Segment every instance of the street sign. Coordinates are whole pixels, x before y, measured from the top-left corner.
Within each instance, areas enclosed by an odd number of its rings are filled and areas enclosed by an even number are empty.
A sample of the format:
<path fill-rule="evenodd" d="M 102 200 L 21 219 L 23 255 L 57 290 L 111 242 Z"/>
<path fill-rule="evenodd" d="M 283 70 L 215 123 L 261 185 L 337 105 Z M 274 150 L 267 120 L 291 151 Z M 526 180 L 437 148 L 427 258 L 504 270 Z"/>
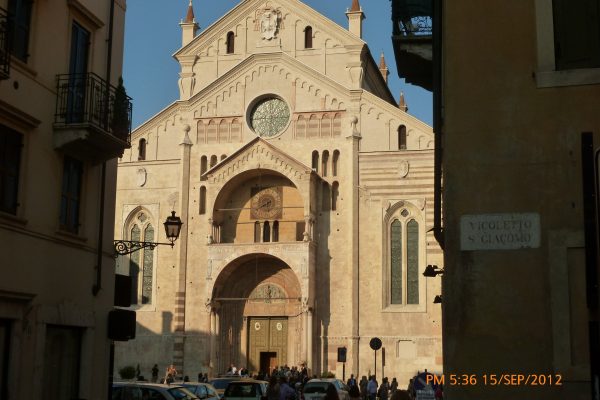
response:
<path fill-rule="evenodd" d="M 345 363 L 346 361 L 346 357 L 347 351 L 346 347 L 338 347 L 338 362 L 342 362 Z"/>
<path fill-rule="evenodd" d="M 376 337 L 371 339 L 369 344 L 370 344 L 371 349 L 376 351 L 380 349 L 382 346 L 382 342 L 380 338 L 379 338 Z"/>

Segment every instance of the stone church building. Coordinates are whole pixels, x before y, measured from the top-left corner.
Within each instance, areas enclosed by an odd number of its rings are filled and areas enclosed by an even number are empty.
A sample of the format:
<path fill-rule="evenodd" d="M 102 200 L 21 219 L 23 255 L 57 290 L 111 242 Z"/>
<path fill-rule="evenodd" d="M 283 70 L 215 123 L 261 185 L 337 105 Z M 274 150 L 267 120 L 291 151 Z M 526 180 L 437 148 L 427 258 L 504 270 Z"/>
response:
<path fill-rule="evenodd" d="M 182 67 L 179 81 L 180 99 L 137 128 L 132 135 L 132 145 L 119 162 L 116 222 L 117 239 L 167 242 L 162 223 L 174 209 L 185 224 L 174 247 L 161 246 L 118 258 L 118 273 L 132 276 L 132 309 L 137 311 L 137 339 L 117 344 L 115 369 L 138 364 L 146 377 L 156 362 L 162 371 L 170 363 L 194 379 L 199 371 L 215 376 L 232 364 L 263 372 L 278 365 L 307 365 L 312 375 L 330 371 L 342 378 L 342 363 L 338 361 L 338 348 L 347 348 L 346 376 L 374 373 L 374 354 L 369 345 L 370 338 L 379 337 L 385 350 L 384 376 L 397 377 L 402 387 L 418 370 L 442 371 L 441 308 L 432 301 L 440 292 L 440 278 L 426 278 L 421 274 L 429 263 L 442 267 L 442 253 L 430 232 L 433 222 L 433 135 L 431 127 L 409 115 L 403 98 L 398 106 L 387 86 L 387 69 L 383 55 L 377 63 L 361 36 L 364 11 L 356 0 L 345 10 L 350 27 L 344 29 L 298 0 L 244 0 L 199 35 L 191 3 L 182 23 L 182 47 L 174 55 Z M 377 353 L 377 372 L 381 374 L 383 350 Z"/>

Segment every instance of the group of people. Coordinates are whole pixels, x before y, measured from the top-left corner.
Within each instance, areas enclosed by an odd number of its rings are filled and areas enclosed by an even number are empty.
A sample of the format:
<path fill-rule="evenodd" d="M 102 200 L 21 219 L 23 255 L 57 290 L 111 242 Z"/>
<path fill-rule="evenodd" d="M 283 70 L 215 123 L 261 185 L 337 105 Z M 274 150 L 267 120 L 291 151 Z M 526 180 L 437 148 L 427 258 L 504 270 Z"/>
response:
<path fill-rule="evenodd" d="M 346 383 L 350 390 L 349 395 L 352 400 L 412 400 L 416 398 L 416 393 L 413 383 L 413 379 L 410 380 L 407 390 L 401 390 L 395 376 L 390 383 L 388 378 L 384 377 L 380 386 L 374 374 L 368 378 L 363 375 L 359 383 L 352 373 Z M 269 381 L 268 400 L 296 400 L 298 397 L 297 393 L 305 383 L 309 381 L 308 371 L 305 365 L 290 367 L 286 365 L 281 367 L 277 366 L 269 372 L 260 372 L 254 376 L 255 379 Z M 167 367 L 165 375 L 160 382 L 169 384 L 175 381 L 178 372 L 172 363 Z M 237 375 L 245 377 L 250 375 L 248 369 L 244 367 L 238 368 L 231 364 L 225 375 Z M 156 363 L 152 369 L 152 382 L 159 382 L 159 370 Z M 325 400 L 340 400 L 336 389 L 330 393 L 326 393 Z M 208 374 L 198 373 L 198 382 L 208 382 Z M 435 391 L 436 400 L 443 399 L 442 387 L 438 387 Z M 189 381 L 187 376 L 182 380 Z"/>
<path fill-rule="evenodd" d="M 365 400 L 412 400 L 416 398 L 416 391 L 413 384 L 413 379 L 410 380 L 407 390 L 400 390 L 395 376 L 390 383 L 387 377 L 383 378 L 381 385 L 379 385 L 374 375 L 371 375 L 367 381 L 367 376 L 363 376 L 357 387 L 352 383 L 356 381 L 352 374 L 351 377 L 346 384 L 350 387 L 350 397 Z M 435 400 L 443 399 L 442 387 L 438 387 L 435 391 Z M 353 393 L 353 388 L 357 388 L 354 391 L 355 396 Z"/>

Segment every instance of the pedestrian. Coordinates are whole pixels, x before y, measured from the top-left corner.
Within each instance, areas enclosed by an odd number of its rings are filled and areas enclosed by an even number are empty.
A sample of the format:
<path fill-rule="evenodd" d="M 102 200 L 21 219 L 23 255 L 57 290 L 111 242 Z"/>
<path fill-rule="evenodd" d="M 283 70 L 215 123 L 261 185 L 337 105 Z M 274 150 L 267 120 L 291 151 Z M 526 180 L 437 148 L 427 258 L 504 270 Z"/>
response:
<path fill-rule="evenodd" d="M 351 374 L 351 375 L 347 382 L 347 386 L 351 387 L 350 388 L 357 385 L 357 383 L 356 379 L 355 379 L 353 374 Z"/>
<path fill-rule="evenodd" d="M 366 376 L 363 375 L 359 384 L 359 385 L 361 396 L 363 400 L 367 400 L 368 393 L 367 390 L 368 381 L 366 377 Z"/>
<path fill-rule="evenodd" d="M 367 389 L 368 399 L 371 400 L 376 400 L 377 394 L 377 385 L 375 375 L 371 375 L 370 379 L 367 385 Z"/>
<path fill-rule="evenodd" d="M 361 394 L 359 389 L 357 385 L 356 384 L 351 386 L 349 392 L 350 400 L 360 400 L 361 398 Z"/>
<path fill-rule="evenodd" d="M 410 397 L 414 399 L 416 396 L 414 385 L 414 379 L 410 379 L 409 382 L 407 389 L 407 391 Z"/>
<path fill-rule="evenodd" d="M 165 379 L 164 383 L 168 384 L 173 383 L 177 375 L 177 371 L 173 364 L 172 364 L 168 366 L 166 372 Z"/>
<path fill-rule="evenodd" d="M 152 371 L 152 382 L 155 383 L 159 380 L 158 379 L 159 369 L 157 364 L 154 364 L 154 365 L 151 371 Z"/>
<path fill-rule="evenodd" d="M 380 400 L 388 400 L 388 395 L 389 389 L 388 378 L 384 377 L 377 393 Z"/>
<path fill-rule="evenodd" d="M 398 389 L 398 383 L 395 377 L 394 377 L 390 385 L 390 396 L 394 396 L 393 395 Z"/>
<path fill-rule="evenodd" d="M 274 375 L 272 375 L 269 381 L 269 383 L 267 391 L 267 400 L 279 400 L 280 398 L 280 385 L 279 385 L 277 377 Z"/>
<path fill-rule="evenodd" d="M 279 400 L 295 400 L 296 398 L 296 393 L 294 389 L 290 386 L 289 386 L 287 378 L 283 374 L 279 379 L 279 387 L 280 393 Z"/>

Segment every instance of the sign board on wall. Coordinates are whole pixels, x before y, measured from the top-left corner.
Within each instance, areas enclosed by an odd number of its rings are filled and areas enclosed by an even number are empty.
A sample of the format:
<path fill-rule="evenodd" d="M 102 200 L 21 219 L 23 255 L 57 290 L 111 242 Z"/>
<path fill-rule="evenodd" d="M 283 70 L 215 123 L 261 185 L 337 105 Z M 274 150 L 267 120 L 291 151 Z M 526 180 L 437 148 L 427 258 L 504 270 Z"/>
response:
<path fill-rule="evenodd" d="M 536 213 L 522 213 L 518 214 L 493 214 L 465 215 L 461 216 L 460 225 L 461 250 L 465 251 L 476 250 L 512 250 L 528 248 L 539 248 L 540 244 L 540 216 Z"/>

